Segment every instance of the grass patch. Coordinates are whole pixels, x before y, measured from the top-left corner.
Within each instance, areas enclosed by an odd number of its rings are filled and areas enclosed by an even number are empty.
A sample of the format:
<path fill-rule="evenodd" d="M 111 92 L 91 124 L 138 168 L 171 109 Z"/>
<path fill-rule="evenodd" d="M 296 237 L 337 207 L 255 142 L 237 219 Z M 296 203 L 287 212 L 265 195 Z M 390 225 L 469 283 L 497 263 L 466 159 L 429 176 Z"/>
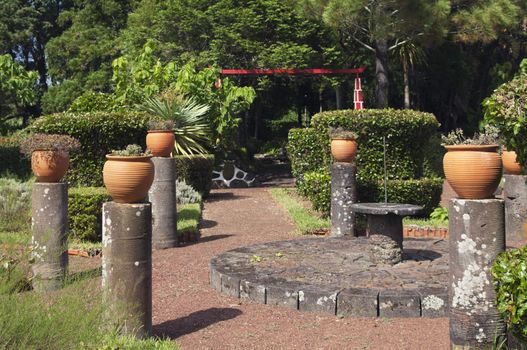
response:
<path fill-rule="evenodd" d="M 187 232 L 196 233 L 199 229 L 199 224 L 201 216 L 201 203 L 194 203 L 190 204 L 183 204 L 178 206 L 177 215 L 177 234 L 181 235 Z"/>
<path fill-rule="evenodd" d="M 325 229 L 329 229 L 330 225 L 330 218 L 319 218 L 317 215 L 300 203 L 295 192 L 291 189 L 276 188 L 268 190 L 272 196 L 289 214 L 297 227 L 297 231 L 301 234 L 310 234 Z"/>
<path fill-rule="evenodd" d="M 31 241 L 31 233 L 28 231 L 8 232 L 4 231 L 0 231 L 0 244 L 5 245 L 29 245 Z"/>
<path fill-rule="evenodd" d="M 441 220 L 435 219 L 429 219 L 431 218 L 426 219 L 406 217 L 403 220 L 403 225 L 412 225 L 420 227 L 441 228 L 448 228 L 448 221 Z"/>

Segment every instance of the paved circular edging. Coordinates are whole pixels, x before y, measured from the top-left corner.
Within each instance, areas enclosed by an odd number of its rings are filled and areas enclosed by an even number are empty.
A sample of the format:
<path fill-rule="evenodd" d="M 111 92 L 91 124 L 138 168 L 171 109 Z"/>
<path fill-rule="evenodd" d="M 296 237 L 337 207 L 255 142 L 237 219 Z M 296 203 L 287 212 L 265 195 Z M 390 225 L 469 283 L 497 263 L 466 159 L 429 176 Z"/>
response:
<path fill-rule="evenodd" d="M 403 271 L 402 286 L 359 286 L 355 287 L 345 273 L 324 273 L 311 266 L 305 266 L 302 261 L 307 258 L 316 261 L 318 251 L 323 260 L 325 256 L 350 264 L 360 261 L 368 265 L 367 251 L 368 241 L 365 237 L 352 239 L 323 237 L 272 242 L 234 249 L 215 257 L 210 261 L 209 272 L 211 286 L 223 294 L 262 304 L 275 305 L 303 311 L 317 311 L 345 317 L 445 317 L 448 307 L 447 275 L 448 267 L 447 242 L 440 239 L 404 239 L 406 261 L 393 267 L 383 266 L 368 266 L 369 271 L 386 273 L 384 277 L 378 281 L 382 284 L 386 280 L 397 275 L 397 270 Z M 309 280 L 309 271 L 332 281 L 317 283 Z M 355 275 L 367 281 L 367 273 L 358 268 Z M 295 281 L 282 276 L 296 272 Z M 412 284 L 412 272 L 415 268 L 417 278 Z M 259 265 L 265 258 L 269 260 L 268 266 Z M 281 257 L 289 255 L 285 260 L 283 268 Z M 336 266 L 337 271 L 342 266 Z"/>

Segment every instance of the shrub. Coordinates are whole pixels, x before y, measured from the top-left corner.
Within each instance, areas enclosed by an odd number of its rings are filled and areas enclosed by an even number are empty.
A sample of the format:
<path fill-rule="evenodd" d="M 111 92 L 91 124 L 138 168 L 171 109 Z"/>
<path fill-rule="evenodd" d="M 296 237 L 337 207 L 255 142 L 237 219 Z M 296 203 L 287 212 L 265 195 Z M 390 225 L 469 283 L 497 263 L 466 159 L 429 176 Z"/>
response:
<path fill-rule="evenodd" d="M 520 249 L 514 249 L 499 254 L 494 263 L 491 270 L 497 295 L 497 308 L 504 317 L 507 323 L 509 330 L 523 343 L 527 343 L 527 277 L 526 273 L 527 267 L 527 246 Z"/>
<path fill-rule="evenodd" d="M 31 155 L 35 151 L 41 150 L 52 151 L 61 151 L 70 152 L 78 150 L 80 147 L 80 143 L 76 139 L 66 135 L 36 133 L 26 138 L 21 142 L 20 147 L 20 152 L 27 155 Z"/>
<path fill-rule="evenodd" d="M 25 229 L 29 229 L 31 202 L 31 182 L 20 182 L 14 179 L 0 178 L 0 230 L 12 231 L 16 231 Z"/>
<path fill-rule="evenodd" d="M 20 138 L 11 138 L 0 137 L 0 176 L 13 175 L 24 180 L 31 176 L 31 166 L 28 158 L 21 156 L 19 145 Z"/>
<path fill-rule="evenodd" d="M 102 236 L 102 207 L 103 203 L 112 200 L 105 187 L 82 187 L 80 188 L 70 188 L 68 194 L 68 213 L 70 222 L 69 231 L 70 237 L 81 240 L 100 241 Z"/>
<path fill-rule="evenodd" d="M 201 195 L 191 186 L 187 184 L 184 180 L 176 180 L 176 197 L 177 203 L 181 204 L 185 204 L 200 203 L 202 199 Z"/>
<path fill-rule="evenodd" d="M 420 179 L 400 180 L 389 180 L 387 184 L 388 200 L 390 202 L 420 205 L 424 207 L 423 215 L 429 215 L 438 204 L 441 196 L 443 180 L 440 178 L 424 178 Z M 312 203 L 314 209 L 321 212 L 326 215 L 330 214 L 331 186 L 331 174 L 327 171 L 318 171 L 305 173 L 302 180 L 297 182 L 299 193 L 308 198 Z M 358 202 L 384 202 L 384 186 L 382 181 L 377 181 L 365 182 L 358 179 L 357 184 Z"/>
<path fill-rule="evenodd" d="M 146 115 L 141 113 L 109 112 L 98 112 L 94 113 L 62 113 L 44 116 L 36 120 L 29 128 L 32 132 L 52 133 L 70 135 L 80 141 L 81 147 L 79 151 L 70 154 L 70 168 L 65 179 L 72 185 L 89 186 L 102 186 L 102 170 L 105 160 L 105 155 L 114 149 L 120 149 L 131 143 L 140 144 L 144 149 L 147 130 L 146 123 L 150 118 Z"/>
<path fill-rule="evenodd" d="M 194 234 L 198 233 L 199 229 L 199 224 L 201 216 L 201 203 L 195 203 L 189 204 L 182 205 L 178 207 L 177 218 L 177 235 L 182 236 L 186 234 Z"/>
<path fill-rule="evenodd" d="M 484 100 L 483 105 L 485 113 L 485 121 L 498 127 L 500 130 L 501 135 L 507 149 L 516 152 L 518 161 L 523 166 L 527 166 L 527 139 L 524 137 L 527 132 L 527 120 L 526 116 L 527 104 L 527 59 L 524 59 L 521 64 L 521 70 L 511 81 L 502 85 L 496 89 L 490 97 Z"/>
<path fill-rule="evenodd" d="M 205 198 L 208 196 L 212 185 L 212 174 L 214 163 L 214 155 L 205 155 L 203 156 L 175 156 L 177 179 L 181 181 L 184 181 L 195 189 Z"/>
<path fill-rule="evenodd" d="M 383 178 L 383 136 L 386 136 L 388 178 L 393 179 L 409 179 L 422 177 L 425 171 L 426 146 L 435 135 L 439 124 L 432 114 L 408 110 L 400 110 L 387 109 L 383 110 L 343 110 L 323 112 L 314 116 L 312 120 L 312 128 L 291 130 L 289 134 L 288 154 L 291 160 L 293 172 L 295 177 L 307 171 L 311 171 L 330 166 L 331 160 L 328 129 L 340 127 L 355 132 L 358 136 L 358 151 L 356 160 L 358 167 L 358 178 L 365 180 L 379 180 Z"/>

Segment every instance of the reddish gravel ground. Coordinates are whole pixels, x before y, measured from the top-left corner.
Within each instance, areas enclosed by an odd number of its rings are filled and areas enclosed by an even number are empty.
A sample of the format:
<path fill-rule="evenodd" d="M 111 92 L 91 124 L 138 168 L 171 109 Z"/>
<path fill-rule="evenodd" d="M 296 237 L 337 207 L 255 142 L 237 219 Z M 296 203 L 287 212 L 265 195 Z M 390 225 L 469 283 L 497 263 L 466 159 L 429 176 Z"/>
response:
<path fill-rule="evenodd" d="M 153 322 L 155 335 L 173 338 L 184 350 L 205 349 L 418 349 L 449 349 L 448 319 L 367 319 L 339 318 L 323 314 L 305 313 L 278 307 L 241 302 L 237 299 L 220 295 L 209 286 L 208 263 L 213 256 L 238 247 L 267 241 L 291 239 L 290 232 L 295 229 L 286 212 L 275 203 L 265 188 L 214 190 L 204 206 L 204 219 L 201 232 L 202 236 L 199 242 L 188 246 L 153 252 Z"/>

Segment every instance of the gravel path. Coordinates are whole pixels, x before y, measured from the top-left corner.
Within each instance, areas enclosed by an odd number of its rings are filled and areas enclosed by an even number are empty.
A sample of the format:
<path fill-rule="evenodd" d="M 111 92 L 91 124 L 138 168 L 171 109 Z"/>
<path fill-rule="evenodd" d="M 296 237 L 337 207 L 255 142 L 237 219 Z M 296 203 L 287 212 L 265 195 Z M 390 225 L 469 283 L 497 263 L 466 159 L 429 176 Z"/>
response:
<path fill-rule="evenodd" d="M 265 188 L 214 190 L 204 206 L 202 236 L 199 242 L 189 246 L 153 252 L 153 322 L 155 335 L 171 337 L 185 350 L 204 349 L 417 349 L 449 349 L 448 319 L 366 319 L 340 318 L 314 313 L 304 313 L 279 307 L 246 303 L 219 294 L 209 286 L 208 263 L 213 256 L 230 249 L 257 243 L 295 238 L 288 234 L 295 229 L 284 210 L 275 203 Z"/>

